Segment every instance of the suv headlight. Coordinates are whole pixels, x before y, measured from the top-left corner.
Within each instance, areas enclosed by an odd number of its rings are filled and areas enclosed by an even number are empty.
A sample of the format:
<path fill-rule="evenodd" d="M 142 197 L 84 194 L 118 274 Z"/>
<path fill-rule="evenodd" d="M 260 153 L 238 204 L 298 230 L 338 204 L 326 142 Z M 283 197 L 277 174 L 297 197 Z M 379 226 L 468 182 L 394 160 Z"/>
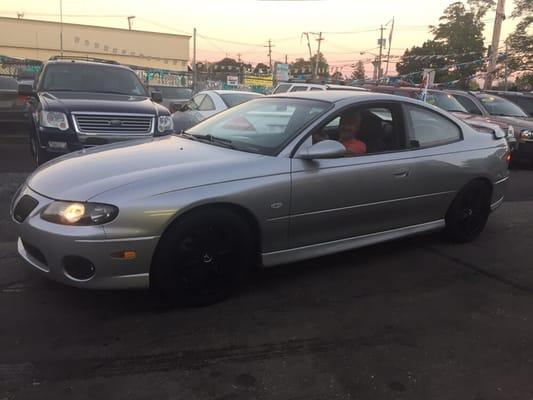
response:
<path fill-rule="evenodd" d="M 507 131 L 507 136 L 510 137 L 514 137 L 514 127 L 511 125 L 509 125 Z"/>
<path fill-rule="evenodd" d="M 40 111 L 40 122 L 41 126 L 59 129 L 63 131 L 68 130 L 69 126 L 67 117 L 65 113 L 52 111 Z"/>
<path fill-rule="evenodd" d="M 118 214 L 118 208 L 114 206 L 106 204 L 92 203 L 72 202 L 54 201 L 41 214 L 42 219 L 54 223 L 66 225 L 75 225 L 79 226 L 100 225 L 112 221 Z"/>
<path fill-rule="evenodd" d="M 520 138 L 523 140 L 533 140 L 533 131 L 525 129 L 523 130 L 522 130 L 520 134 Z"/>
<path fill-rule="evenodd" d="M 171 131 L 173 130 L 173 121 L 171 116 L 159 116 L 158 121 L 158 131 L 161 133 Z"/>

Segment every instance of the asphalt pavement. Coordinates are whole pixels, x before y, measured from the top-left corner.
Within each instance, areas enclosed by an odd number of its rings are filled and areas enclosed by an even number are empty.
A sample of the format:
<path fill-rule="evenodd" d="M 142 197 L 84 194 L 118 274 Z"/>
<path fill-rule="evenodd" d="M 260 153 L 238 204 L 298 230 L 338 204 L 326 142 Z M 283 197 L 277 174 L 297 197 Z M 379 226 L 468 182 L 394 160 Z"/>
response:
<path fill-rule="evenodd" d="M 241 293 L 226 302 L 205 308 L 173 309 L 163 308 L 147 291 L 87 291 L 63 286 L 45 279 L 24 265 L 15 252 L 15 235 L 8 217 L 8 203 L 15 189 L 33 167 L 23 136 L 0 141 L 0 399 L 211 399 L 215 400 L 268 399 L 312 400 L 325 399 L 533 399 L 533 312 L 533 264 L 531 260 L 531 238 L 533 234 L 533 167 L 524 165 L 513 168 L 506 202 L 491 217 L 482 237 L 467 246 L 445 243 L 438 234 L 424 235 L 262 271 Z"/>

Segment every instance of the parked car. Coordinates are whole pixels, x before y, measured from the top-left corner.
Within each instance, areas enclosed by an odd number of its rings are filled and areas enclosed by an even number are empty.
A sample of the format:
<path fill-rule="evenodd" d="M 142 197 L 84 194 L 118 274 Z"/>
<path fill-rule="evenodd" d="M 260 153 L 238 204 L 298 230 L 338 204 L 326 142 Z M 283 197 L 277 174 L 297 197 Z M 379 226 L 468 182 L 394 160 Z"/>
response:
<path fill-rule="evenodd" d="M 171 113 L 175 112 L 184 104 L 192 98 L 193 93 L 192 89 L 184 87 L 171 86 L 157 85 L 149 85 L 148 88 L 151 92 L 152 91 L 160 92 L 162 96 L 162 100 L 161 104 L 168 108 Z"/>
<path fill-rule="evenodd" d="M 485 91 L 486 93 L 493 94 L 506 99 L 512 102 L 517 105 L 521 108 L 527 113 L 529 117 L 533 117 L 533 93 L 522 92 L 502 91 L 494 91 Z"/>
<path fill-rule="evenodd" d="M 517 142 L 517 146 L 513 154 L 513 158 L 518 159 L 522 159 L 533 160 L 533 118 L 529 118 L 525 112 L 519 107 L 510 101 L 494 95 L 480 92 L 470 92 L 455 90 L 447 90 L 447 92 L 453 95 L 465 108 L 469 113 L 483 116 L 487 121 L 496 123 L 503 122 L 512 125 Z"/>
<path fill-rule="evenodd" d="M 492 119 L 488 120 L 486 117 L 475 114 L 469 113 L 461 103 L 450 94 L 437 89 L 428 89 L 425 100 L 428 103 L 443 109 L 453 114 L 481 132 L 486 133 L 488 128 L 492 131 L 491 125 L 496 125 L 505 132 L 509 146 L 513 151 L 517 146 L 517 141 L 514 134 L 514 129 L 512 125 L 507 122 Z M 421 100 L 423 99 L 424 89 L 416 87 L 402 87 L 387 85 L 366 85 L 365 87 L 371 91 L 409 97 Z"/>
<path fill-rule="evenodd" d="M 264 95 L 252 92 L 225 90 L 209 90 L 200 92 L 187 102 L 176 112 L 172 114 L 174 129 L 178 133 L 191 127 L 203 120 L 213 115 L 247 101 L 263 96 Z"/>
<path fill-rule="evenodd" d="M 18 83 L 15 78 L 8 76 L 0 76 L 0 124 L 26 124 L 29 120 L 29 115 L 27 104 L 27 97 L 18 94 Z"/>
<path fill-rule="evenodd" d="M 29 101 L 32 118 L 30 138 L 32 154 L 39 165 L 56 156 L 98 145 L 121 141 L 168 134 L 173 131 L 172 120 L 168 109 L 156 103 L 160 96 L 156 94 L 151 98 L 136 74 L 128 67 L 109 62 L 83 61 L 74 59 L 54 58 L 45 64 L 41 73 L 35 91 L 31 85 L 19 84 L 19 94 L 33 97 Z"/>
<path fill-rule="evenodd" d="M 331 90 L 342 90 L 363 91 L 367 91 L 367 89 L 360 87 L 346 85 L 330 84 L 324 84 L 302 83 L 291 83 L 287 82 L 278 84 L 273 91 L 272 94 L 277 94 L 289 92 L 308 91 Z"/>
<path fill-rule="evenodd" d="M 502 204 L 508 173 L 507 159 L 509 150 L 503 135 L 481 135 L 463 121 L 438 108 L 413 99 L 376 93 L 340 91 L 322 91 L 260 97 L 211 117 L 182 134 L 106 146 L 72 154 L 46 164 L 31 175 L 16 194 L 10 211 L 18 234 L 18 252 L 38 273 L 69 285 L 86 288 L 151 288 L 187 304 L 208 304 L 226 298 L 240 283 L 248 271 L 258 264 L 267 267 L 333 253 L 419 233 L 443 229 L 448 238 L 460 242 L 472 241 L 482 232 L 491 211 Z M 359 132 L 356 137 L 366 141 L 367 152 L 356 155 L 348 152 L 343 138 L 354 126 Z M 344 118 L 358 118 L 360 125 L 345 126 Z"/>

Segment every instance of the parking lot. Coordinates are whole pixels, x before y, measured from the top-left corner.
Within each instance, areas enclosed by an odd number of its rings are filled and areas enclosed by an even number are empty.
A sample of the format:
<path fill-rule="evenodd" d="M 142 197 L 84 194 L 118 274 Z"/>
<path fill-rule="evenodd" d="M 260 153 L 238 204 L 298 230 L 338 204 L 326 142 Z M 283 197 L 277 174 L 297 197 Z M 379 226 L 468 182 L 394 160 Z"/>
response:
<path fill-rule="evenodd" d="M 444 242 L 438 234 L 426 235 L 262 271 L 240 294 L 220 304 L 204 308 L 170 309 L 161 306 L 147 291 L 88 291 L 71 288 L 46 280 L 26 266 L 16 254 L 15 235 L 8 213 L 9 198 L 33 167 L 23 132 L 4 135 L 0 145 L 0 399 L 227 399 L 533 399 L 533 360 L 531 307 L 533 296 L 533 272 L 531 260 L 531 236 L 533 232 L 533 168 L 524 164 L 512 170 L 506 201 L 492 216 L 482 236 L 472 244 L 454 245 Z"/>

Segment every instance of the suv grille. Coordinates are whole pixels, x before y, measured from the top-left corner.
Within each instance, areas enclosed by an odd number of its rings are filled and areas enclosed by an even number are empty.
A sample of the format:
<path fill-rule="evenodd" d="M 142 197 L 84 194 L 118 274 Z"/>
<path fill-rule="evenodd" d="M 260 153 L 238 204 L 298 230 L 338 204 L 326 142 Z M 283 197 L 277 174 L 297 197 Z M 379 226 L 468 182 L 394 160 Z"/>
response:
<path fill-rule="evenodd" d="M 95 114 L 80 114 L 82 113 L 73 115 L 74 121 L 78 132 L 90 134 L 93 133 L 109 133 L 118 134 L 122 133 L 127 134 L 149 134 L 153 132 L 153 128 L 154 116 L 117 115 Z"/>
<path fill-rule="evenodd" d="M 27 217 L 35 208 L 38 204 L 38 201 L 32 197 L 28 195 L 24 195 L 18 202 L 14 209 L 13 213 L 13 217 L 17 222 L 22 223 Z"/>

